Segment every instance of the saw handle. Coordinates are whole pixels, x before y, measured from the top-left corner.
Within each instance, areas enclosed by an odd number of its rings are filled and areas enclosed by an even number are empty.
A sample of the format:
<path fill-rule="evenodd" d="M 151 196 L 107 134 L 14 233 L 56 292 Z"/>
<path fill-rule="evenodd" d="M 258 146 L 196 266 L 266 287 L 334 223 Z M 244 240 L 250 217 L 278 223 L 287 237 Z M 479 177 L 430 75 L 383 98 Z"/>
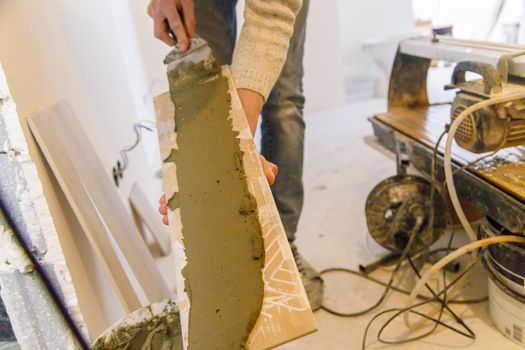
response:
<path fill-rule="evenodd" d="M 465 61 L 457 63 L 452 76 L 452 81 L 455 86 L 467 83 L 466 78 L 466 72 L 472 72 L 478 74 L 482 77 L 484 86 L 484 94 L 490 95 L 502 92 L 502 82 L 500 72 L 492 65 L 480 62 L 472 61 Z"/>

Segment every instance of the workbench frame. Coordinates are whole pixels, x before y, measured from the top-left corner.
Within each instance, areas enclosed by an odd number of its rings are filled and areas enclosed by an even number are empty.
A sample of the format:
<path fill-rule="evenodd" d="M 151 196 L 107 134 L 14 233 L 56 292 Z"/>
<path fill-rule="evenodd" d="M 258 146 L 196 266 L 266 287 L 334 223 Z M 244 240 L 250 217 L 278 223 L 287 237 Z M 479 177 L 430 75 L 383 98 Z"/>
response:
<path fill-rule="evenodd" d="M 507 82 L 510 76 L 520 77 L 525 76 L 525 52 L 521 46 L 517 46 L 469 41 L 455 40 L 442 37 L 426 38 L 422 37 L 409 39 L 401 42 L 394 62 L 390 79 L 387 114 L 402 117 L 410 112 L 419 113 L 424 110 L 420 117 L 427 118 L 431 106 L 428 99 L 427 84 L 428 71 L 433 59 L 442 60 L 449 62 L 481 62 L 490 65 L 499 72 L 502 81 Z M 490 182 L 468 169 L 459 170 L 455 178 L 457 193 L 471 204 L 509 230 L 518 234 L 523 234 L 525 226 L 525 201 L 512 192 Z M 404 174 L 409 165 L 415 168 L 425 177 L 430 179 L 434 152 L 433 147 L 427 142 L 418 139 L 387 124 L 389 115 L 381 114 L 370 118 L 374 132 L 380 144 L 397 155 L 397 174 Z M 444 180 L 444 162 L 442 153 L 437 152 L 436 177 L 441 184 Z M 453 162 L 453 170 L 461 168 L 460 163 Z"/>
<path fill-rule="evenodd" d="M 467 169 L 459 171 L 455 177 L 457 193 L 488 216 L 495 220 L 510 231 L 516 233 L 523 234 L 525 227 L 525 203 L 516 197 L 500 189 Z M 403 174 L 409 164 L 420 172 L 424 177 L 431 178 L 431 174 L 433 154 L 433 149 L 385 124 L 375 116 L 369 119 L 372 124 L 374 133 L 381 145 L 397 155 L 397 174 Z M 443 156 L 438 153 L 436 167 L 436 178 L 441 183 L 445 180 L 444 171 L 444 163 Z M 461 167 L 453 162 L 453 169 L 456 170 Z"/>

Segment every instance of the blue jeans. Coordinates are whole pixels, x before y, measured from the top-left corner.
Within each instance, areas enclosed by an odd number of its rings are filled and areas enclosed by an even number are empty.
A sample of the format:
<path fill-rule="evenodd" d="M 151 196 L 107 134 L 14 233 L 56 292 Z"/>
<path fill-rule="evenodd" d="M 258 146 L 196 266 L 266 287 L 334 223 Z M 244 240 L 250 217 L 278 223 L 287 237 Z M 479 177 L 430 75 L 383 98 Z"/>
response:
<path fill-rule="evenodd" d="M 304 105 L 305 101 L 302 82 L 303 74 L 303 62 L 306 22 L 309 0 L 303 0 L 303 6 L 296 18 L 293 34 L 283 69 L 264 106 L 262 113 L 261 136 L 261 152 L 267 160 L 279 166 L 279 174 L 272 188 L 273 195 L 278 209 L 289 241 L 294 242 L 300 215 L 302 210 L 304 195 L 302 176 L 303 172 L 304 138 L 305 124 L 303 118 Z M 195 0 L 195 12 L 197 23 L 197 34 L 208 42 L 220 64 L 231 64 L 232 56 L 235 44 L 237 27 L 235 7 L 238 0 Z"/>

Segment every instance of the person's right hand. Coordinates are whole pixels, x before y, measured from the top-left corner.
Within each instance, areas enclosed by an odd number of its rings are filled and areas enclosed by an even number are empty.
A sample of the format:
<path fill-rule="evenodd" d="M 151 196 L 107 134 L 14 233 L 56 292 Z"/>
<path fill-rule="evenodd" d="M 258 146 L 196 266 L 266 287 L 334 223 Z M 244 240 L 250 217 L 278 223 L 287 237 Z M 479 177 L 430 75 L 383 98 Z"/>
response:
<path fill-rule="evenodd" d="M 194 12 L 194 0 L 150 0 L 147 11 L 148 15 L 154 20 L 154 36 L 169 45 L 173 46 L 178 43 L 180 51 L 185 52 L 189 46 L 189 41 L 195 34 L 195 28 L 196 24 Z M 175 38 L 170 35 L 170 31 L 174 34 Z"/>

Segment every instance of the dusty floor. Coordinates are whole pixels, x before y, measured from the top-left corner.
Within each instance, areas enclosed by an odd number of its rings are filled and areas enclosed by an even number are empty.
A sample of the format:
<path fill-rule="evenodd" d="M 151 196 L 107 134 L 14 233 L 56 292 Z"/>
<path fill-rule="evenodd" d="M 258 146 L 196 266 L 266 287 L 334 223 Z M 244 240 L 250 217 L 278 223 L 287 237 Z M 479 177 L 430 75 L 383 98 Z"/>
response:
<path fill-rule="evenodd" d="M 307 118 L 307 133 L 305 174 L 306 200 L 298 235 L 298 245 L 301 252 L 316 268 L 345 267 L 356 269 L 359 263 L 372 261 L 383 252 L 367 235 L 364 212 L 364 205 L 367 195 L 378 182 L 395 174 L 395 164 L 391 155 L 381 150 L 374 142 L 371 126 L 366 119 L 374 113 L 385 110 L 386 106 L 382 99 L 354 103 L 336 110 L 309 114 Z M 395 346 L 384 345 L 376 341 L 376 334 L 384 318 L 379 319 L 367 338 L 367 349 L 387 349 L 391 348 L 412 349 L 522 349 L 495 330 L 489 317 L 487 302 L 474 306 L 454 305 L 454 310 L 464 318 L 477 335 L 477 339 L 473 341 L 441 327 L 431 336 L 421 341 Z M 283 346 L 285 350 L 306 349 L 360 349 L 364 330 L 370 319 L 378 312 L 385 309 L 404 306 L 405 296 L 393 292 L 380 309 L 364 316 L 347 319 L 331 315 L 324 311 L 315 312 L 319 328 L 317 333 Z M 336 274 L 326 277 L 326 302 L 345 311 L 359 311 L 377 300 L 383 288 L 356 277 Z M 480 269 L 475 274 L 463 296 L 469 298 L 486 294 L 486 275 Z M 409 335 L 401 322 L 397 322 L 387 331 L 386 336 Z M 386 280 L 389 276 L 388 271 L 380 271 L 372 276 Z"/>

